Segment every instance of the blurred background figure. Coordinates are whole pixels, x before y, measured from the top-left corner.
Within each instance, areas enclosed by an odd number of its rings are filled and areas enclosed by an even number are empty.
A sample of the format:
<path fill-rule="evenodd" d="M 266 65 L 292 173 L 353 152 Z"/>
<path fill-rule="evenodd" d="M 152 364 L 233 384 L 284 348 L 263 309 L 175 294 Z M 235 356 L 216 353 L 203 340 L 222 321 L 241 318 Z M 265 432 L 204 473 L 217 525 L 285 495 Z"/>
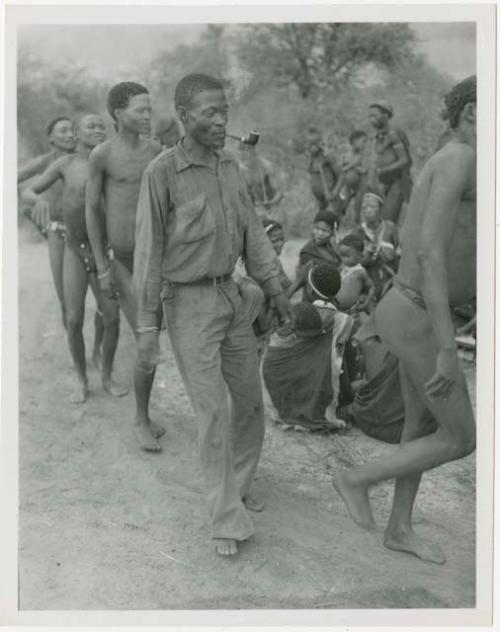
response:
<path fill-rule="evenodd" d="M 310 158 L 308 169 L 310 176 L 310 183 L 311 191 L 317 202 L 319 211 L 328 210 L 334 213 L 338 220 L 339 214 L 339 203 L 338 196 L 342 183 L 342 169 L 333 153 L 330 152 L 326 153 L 323 144 L 323 139 L 321 131 L 315 125 L 308 128 L 307 139 L 307 147 Z"/>
<path fill-rule="evenodd" d="M 278 184 L 280 179 L 275 169 L 270 161 L 260 156 L 256 147 L 243 143 L 239 143 L 238 150 L 238 155 L 241 171 L 247 185 L 248 192 L 257 211 L 262 218 L 278 216 L 278 205 L 283 196 L 283 192 Z"/>
<path fill-rule="evenodd" d="M 379 99 L 370 105 L 369 112 L 369 120 L 375 131 L 373 142 L 373 157 L 371 178 L 369 178 L 369 184 L 374 188 L 378 187 L 385 197 L 383 217 L 397 224 L 401 211 L 403 202 L 409 202 L 412 186 L 410 171 L 412 164 L 409 140 L 406 134 L 403 130 L 391 126 L 390 121 L 393 116 L 393 107 L 386 99 Z"/>
<path fill-rule="evenodd" d="M 174 116 L 164 116 L 157 122 L 154 133 L 154 139 L 166 149 L 175 145 L 181 137 L 180 127 Z"/>

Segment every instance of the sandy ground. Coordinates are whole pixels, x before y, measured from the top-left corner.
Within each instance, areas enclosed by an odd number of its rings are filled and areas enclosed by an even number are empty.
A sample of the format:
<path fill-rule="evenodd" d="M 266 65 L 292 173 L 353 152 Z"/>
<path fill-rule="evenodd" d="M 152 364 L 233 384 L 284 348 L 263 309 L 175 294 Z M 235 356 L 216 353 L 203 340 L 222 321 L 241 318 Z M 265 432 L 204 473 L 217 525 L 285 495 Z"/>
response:
<path fill-rule="evenodd" d="M 439 543 L 447 551 L 448 563 L 441 568 L 384 548 L 380 533 L 371 536 L 353 525 L 331 484 L 332 472 L 397 449 L 369 439 L 355 429 L 340 437 L 285 431 L 269 423 L 256 488 L 268 505 L 263 513 L 255 514 L 256 536 L 242 546 L 237 560 L 219 560 L 208 537 L 196 447 L 196 425 L 167 340 L 163 335 L 163 356 L 152 397 L 152 416 L 166 425 L 162 454 L 152 455 L 137 450 L 132 430 L 133 395 L 114 401 L 101 390 L 97 373 L 89 368 L 91 396 L 84 406 L 76 407 L 68 402 L 73 375 L 48 266 L 47 245 L 25 225 L 19 236 L 20 369 L 20 609 L 153 609 L 473 607 L 475 602 L 475 464 L 474 455 L 425 475 L 417 503 L 416 518 L 418 531 Z M 129 383 L 134 357 L 133 338 L 124 320 L 115 371 L 118 378 Z M 371 492 L 378 524 L 387 520 L 392 493 L 392 485 L 383 483 Z M 94 299 L 89 295 L 86 328 L 89 355 L 94 309 Z M 474 372 L 470 365 L 467 370 L 474 396 Z"/>

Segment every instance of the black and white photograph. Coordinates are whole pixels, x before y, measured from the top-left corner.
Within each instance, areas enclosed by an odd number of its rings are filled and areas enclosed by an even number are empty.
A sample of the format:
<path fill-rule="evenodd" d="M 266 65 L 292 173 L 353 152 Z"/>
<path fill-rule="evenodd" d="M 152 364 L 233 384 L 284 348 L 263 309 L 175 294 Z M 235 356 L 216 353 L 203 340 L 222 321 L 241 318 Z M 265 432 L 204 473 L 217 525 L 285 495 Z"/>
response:
<path fill-rule="evenodd" d="M 330 623 L 345 610 L 375 622 L 381 613 L 408 613 L 407 624 L 446 621 L 447 613 L 462 610 L 464 623 L 486 625 L 491 617 L 493 500 L 494 86 L 487 86 L 494 63 L 494 7 L 440 8 L 424 4 L 404 19 L 404 8 L 324 8 L 309 14 L 292 7 L 254 9 L 135 7 L 92 8 L 48 7 L 7 7 L 5 142 L 12 150 L 5 172 L 4 249 L 3 379 L 11 366 L 13 386 L 1 390 L 16 407 L 3 417 L 4 437 L 16 435 L 11 456 L 16 481 L 14 545 L 17 562 L 16 610 L 21 614 L 57 611 L 280 611 L 298 624 L 308 611 Z M 11 290 L 12 311 L 6 316 L 5 293 Z M 5 337 L 15 350 L 7 355 Z"/>

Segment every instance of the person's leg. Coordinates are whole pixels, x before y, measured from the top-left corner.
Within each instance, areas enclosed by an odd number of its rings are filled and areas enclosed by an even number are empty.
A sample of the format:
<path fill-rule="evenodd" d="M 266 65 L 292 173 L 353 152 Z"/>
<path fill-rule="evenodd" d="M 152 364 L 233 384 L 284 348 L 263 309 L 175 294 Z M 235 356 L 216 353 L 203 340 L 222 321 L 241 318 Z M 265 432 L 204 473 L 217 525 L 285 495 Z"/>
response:
<path fill-rule="evenodd" d="M 248 508 L 259 511 L 263 509 L 263 503 L 249 494 L 260 456 L 265 431 L 263 402 L 256 341 L 246 313 L 246 306 L 239 296 L 234 284 L 227 284 L 222 290 L 227 298 L 234 314 L 221 347 L 222 372 L 229 389 L 232 401 L 233 425 L 233 463 L 241 497 Z"/>
<path fill-rule="evenodd" d="M 110 394 L 116 397 L 124 396 L 128 393 L 128 389 L 113 380 L 112 375 L 113 363 L 118 343 L 119 335 L 119 305 L 117 301 L 108 299 L 99 291 L 96 273 L 89 273 L 89 282 L 98 303 L 98 308 L 101 314 L 101 318 L 103 325 L 102 354 L 102 361 L 101 376 L 103 388 Z"/>
<path fill-rule="evenodd" d="M 387 548 L 414 554 L 424 560 L 442 564 L 447 560 L 444 554 L 435 544 L 424 542 L 412 529 L 412 513 L 415 500 L 422 476 L 421 471 L 417 473 L 402 477 L 396 478 L 392 510 L 385 534 L 384 543 Z M 401 439 L 402 444 L 415 439 L 424 435 L 428 427 L 427 423 L 428 411 L 417 390 L 406 374 L 405 370 L 400 364 L 400 381 L 405 410 L 405 422 Z"/>
<path fill-rule="evenodd" d="M 161 446 L 157 441 L 165 432 L 164 428 L 159 424 L 151 420 L 149 416 L 149 403 L 156 370 L 156 366 L 151 366 L 143 358 L 139 348 L 138 355 L 134 368 L 134 390 L 136 402 L 135 432 L 140 447 L 147 451 L 157 452 L 161 450 Z M 119 304 L 135 337 L 136 333 L 137 302 L 132 287 L 132 276 L 130 272 L 125 266 L 115 259 L 113 263 L 113 270 L 119 297 Z"/>
<path fill-rule="evenodd" d="M 413 475 L 467 455 L 475 449 L 475 424 L 464 375 L 460 373 L 455 386 L 448 399 L 428 399 L 425 394 L 425 385 L 434 373 L 437 353 L 437 344 L 427 312 L 414 304 L 393 288 L 379 305 L 376 315 L 377 329 L 381 338 L 402 363 L 408 376 L 417 390 L 421 400 L 437 421 L 438 430 L 431 435 L 408 441 L 396 452 L 381 459 L 358 467 L 337 476 L 334 481 L 334 485 L 343 498 L 354 520 L 360 525 L 370 529 L 375 527 L 368 496 L 368 490 L 370 486 L 383 480 Z"/>
<path fill-rule="evenodd" d="M 102 358 L 101 347 L 103 343 L 104 329 L 103 316 L 97 303 L 94 319 L 94 344 L 92 354 L 92 362 L 97 369 L 100 370 L 102 369 Z"/>
<path fill-rule="evenodd" d="M 198 438 L 201 464 L 212 535 L 216 542 L 216 550 L 221 555 L 234 555 L 237 551 L 237 542 L 245 540 L 253 534 L 253 526 L 241 499 L 239 487 L 233 466 L 230 415 L 228 391 L 222 372 L 221 361 L 221 345 L 233 318 L 233 308 L 221 289 L 208 286 L 177 286 L 173 297 L 163 301 L 168 333 L 180 372 L 198 422 Z"/>
<path fill-rule="evenodd" d="M 55 231 L 49 230 L 47 236 L 48 242 L 49 260 L 54 284 L 59 301 L 61 309 L 63 325 L 66 329 L 66 314 L 64 302 L 63 273 L 63 262 L 65 247 L 65 242 L 63 237 Z"/>
<path fill-rule="evenodd" d="M 70 398 L 73 403 L 82 403 L 86 400 L 88 393 L 88 382 L 86 372 L 85 348 L 83 336 L 83 329 L 85 300 L 88 284 L 87 273 L 83 263 L 77 254 L 76 255 L 70 247 L 66 247 L 64 251 L 63 281 L 64 297 L 64 303 L 66 307 L 66 326 L 68 343 L 77 376 L 77 385 L 75 391 Z"/>
<path fill-rule="evenodd" d="M 401 184 L 399 180 L 396 180 L 386 191 L 385 201 L 382 212 L 383 219 L 389 220 L 397 224 L 403 202 L 403 197 L 401 189 Z"/>

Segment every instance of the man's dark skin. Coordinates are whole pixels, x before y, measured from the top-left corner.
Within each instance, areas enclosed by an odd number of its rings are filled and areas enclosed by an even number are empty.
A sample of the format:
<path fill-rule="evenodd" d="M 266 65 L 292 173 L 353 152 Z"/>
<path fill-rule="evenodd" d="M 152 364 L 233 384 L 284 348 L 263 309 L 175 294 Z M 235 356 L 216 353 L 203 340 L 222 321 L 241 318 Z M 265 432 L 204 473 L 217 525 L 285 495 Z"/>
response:
<path fill-rule="evenodd" d="M 105 123 L 99 115 L 89 114 L 83 117 L 79 124 L 77 151 L 54 162 L 49 168 L 25 193 L 26 199 L 36 203 L 39 194 L 46 190 L 59 180 L 63 181 L 62 206 L 64 213 L 63 217 L 67 232 L 67 241 L 64 253 L 63 277 L 64 297 L 67 313 L 67 329 L 68 341 L 77 374 L 77 385 L 71 401 L 77 404 L 84 403 L 88 394 L 88 382 L 86 372 L 85 349 L 82 329 L 83 325 L 85 300 L 89 283 L 103 312 L 104 327 L 102 371 L 102 384 L 106 391 L 115 396 L 125 395 L 128 391 L 111 378 L 112 365 L 117 345 L 119 332 L 119 315 L 116 303 L 102 296 L 97 286 L 96 272 L 87 272 L 84 263 L 79 255 L 75 253 L 74 248 L 78 249 L 80 244 L 88 242 L 88 238 L 85 219 L 85 190 L 88 173 L 88 157 L 92 149 L 105 139 Z"/>
<path fill-rule="evenodd" d="M 228 117 L 228 105 L 224 91 L 220 90 L 205 90 L 192 96 L 190 107 L 178 106 L 177 112 L 185 130 L 185 134 L 182 143 L 191 156 L 198 161 L 209 165 L 214 171 L 217 167 L 218 159 L 214 151 L 222 149 L 225 144 L 225 136 Z M 158 331 L 139 333 L 139 346 L 150 363 L 154 363 L 159 354 L 159 335 Z M 285 320 L 290 317 L 290 310 L 288 300 L 284 293 L 274 296 L 271 300 L 271 304 L 280 318 Z M 219 555 L 226 556 L 231 556 L 236 554 L 238 550 L 238 541 L 231 539 L 216 539 L 216 549 Z"/>
<path fill-rule="evenodd" d="M 62 119 L 55 124 L 47 139 L 52 147 L 50 151 L 29 161 L 18 170 L 17 183 L 22 183 L 36 175 L 42 174 L 53 162 L 61 157 L 74 152 L 76 141 L 72 122 L 68 119 Z M 31 212 L 31 218 L 38 229 L 45 232 L 50 221 L 63 221 L 63 212 L 61 202 L 63 183 L 58 181 L 38 198 Z M 48 238 L 49 257 L 54 283 L 61 307 L 64 325 L 65 321 L 62 274 L 64 247 L 64 241 L 49 231 Z"/>
<path fill-rule="evenodd" d="M 401 383 L 405 409 L 405 425 L 400 449 L 382 460 L 362 465 L 335 476 L 334 484 L 356 523 L 368 529 L 375 527 L 368 494 L 370 485 L 391 478 L 396 478 L 392 512 L 385 534 L 385 545 L 389 548 L 411 553 L 427 561 L 443 564 L 446 556 L 437 546 L 422 539 L 413 531 L 411 520 L 412 509 L 423 472 L 471 453 L 475 447 L 475 423 L 466 383 L 458 358 L 451 307 L 468 303 L 476 294 L 476 107 L 475 90 L 460 112 L 452 139 L 427 162 L 413 191 L 408 214 L 401 237 L 402 257 L 395 282 L 399 283 L 386 294 L 375 311 L 376 328 L 381 340 L 399 360 L 401 369 Z M 438 423 L 437 432 L 423 437 L 425 416 L 429 411 Z"/>
<path fill-rule="evenodd" d="M 400 180 L 405 176 L 409 178 L 409 174 L 403 173 L 405 169 L 409 169 L 410 159 L 403 143 L 398 133 L 390 127 L 390 112 L 379 106 L 374 105 L 369 108 L 369 119 L 372 126 L 376 131 L 377 135 L 374 141 L 374 153 L 371 168 L 368 175 L 368 182 L 371 187 L 375 187 L 380 183 L 385 190 L 395 181 Z M 387 198 L 386 207 L 393 206 L 383 217 L 397 223 L 401 209 L 403 197 L 394 202 Z M 388 195 L 388 189 L 383 193 Z M 403 186 L 401 182 L 398 186 Z"/>
<path fill-rule="evenodd" d="M 325 154 L 323 147 L 321 134 L 315 130 L 309 130 L 307 137 L 307 146 L 311 161 L 310 165 L 311 175 L 311 187 L 313 194 L 317 200 L 319 209 L 329 209 L 336 213 L 335 206 L 342 183 L 342 169 L 331 154 Z"/>
<path fill-rule="evenodd" d="M 151 109 L 149 93 L 130 97 L 127 107 L 114 111 L 117 128 L 116 136 L 97 147 L 92 153 L 89 160 L 89 175 L 86 194 L 86 212 L 88 232 L 98 269 L 100 287 L 108 298 L 118 299 L 121 308 L 135 336 L 137 304 L 133 291 L 131 271 L 118 259 L 118 253 L 133 261 L 137 203 L 142 175 L 147 165 L 163 149 L 160 144 L 145 137 L 151 130 Z M 136 435 L 140 446 L 147 451 L 158 451 L 162 449 L 156 439 L 164 434 L 164 429 L 149 418 L 148 408 L 158 356 L 153 364 L 147 366 L 142 363 L 139 349 L 139 360 L 134 369 L 134 386 L 137 410 L 135 424 Z M 109 244 L 115 253 L 114 259 L 110 262 L 105 251 L 99 213 L 100 196 L 104 197 L 107 236 Z"/>
<path fill-rule="evenodd" d="M 19 169 L 17 177 L 18 184 L 44 172 L 54 161 L 75 151 L 76 143 L 73 122 L 67 118 L 63 118 L 56 123 L 47 138 L 53 149 L 48 152 L 31 160 Z M 45 232 L 50 221 L 63 222 L 63 216 L 62 200 L 63 182 L 58 179 L 53 185 L 37 198 L 31 213 L 32 220 L 39 230 Z M 64 239 L 54 232 L 49 230 L 47 234 L 49 258 L 54 284 L 61 308 L 63 324 L 66 328 L 66 313 L 64 303 L 63 274 L 64 246 Z M 101 369 L 101 346 L 104 332 L 102 318 L 98 310 L 94 318 L 95 335 L 92 359 L 95 366 Z"/>

